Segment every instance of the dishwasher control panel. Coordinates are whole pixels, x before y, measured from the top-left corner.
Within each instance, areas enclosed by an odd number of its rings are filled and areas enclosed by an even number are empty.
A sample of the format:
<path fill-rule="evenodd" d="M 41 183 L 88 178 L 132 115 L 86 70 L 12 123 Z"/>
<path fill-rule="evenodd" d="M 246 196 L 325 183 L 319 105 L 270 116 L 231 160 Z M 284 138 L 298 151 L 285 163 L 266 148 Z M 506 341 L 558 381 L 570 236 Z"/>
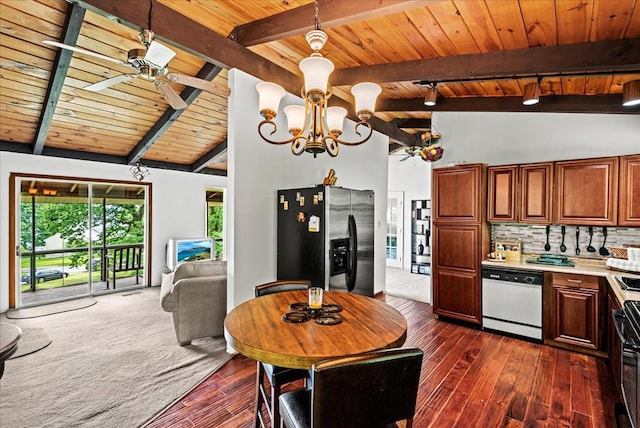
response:
<path fill-rule="evenodd" d="M 493 280 L 527 284 L 534 285 L 543 285 L 543 273 L 539 271 L 525 270 L 506 268 L 482 267 L 482 278 L 485 279 L 494 279 Z"/>

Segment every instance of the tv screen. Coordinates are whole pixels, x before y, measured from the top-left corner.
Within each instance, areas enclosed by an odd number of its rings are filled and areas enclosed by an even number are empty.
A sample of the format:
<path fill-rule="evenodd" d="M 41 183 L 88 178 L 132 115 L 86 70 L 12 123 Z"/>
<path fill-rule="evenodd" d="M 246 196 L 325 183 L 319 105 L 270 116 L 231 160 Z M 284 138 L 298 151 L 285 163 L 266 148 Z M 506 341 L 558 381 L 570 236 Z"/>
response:
<path fill-rule="evenodd" d="M 193 239 L 170 239 L 167 248 L 167 265 L 169 269 L 173 270 L 181 263 L 186 261 L 203 260 L 211 260 L 215 251 L 214 240 L 213 238 L 197 238 Z"/>

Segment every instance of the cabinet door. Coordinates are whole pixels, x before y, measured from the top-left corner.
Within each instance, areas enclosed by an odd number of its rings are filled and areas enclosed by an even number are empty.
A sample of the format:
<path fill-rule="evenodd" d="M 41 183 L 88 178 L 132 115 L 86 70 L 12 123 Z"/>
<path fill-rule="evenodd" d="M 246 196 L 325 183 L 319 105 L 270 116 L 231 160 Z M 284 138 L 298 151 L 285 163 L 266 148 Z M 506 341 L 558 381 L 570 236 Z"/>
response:
<path fill-rule="evenodd" d="M 482 164 L 471 164 L 452 167 L 433 169 L 433 222 L 470 222 L 479 223 L 485 219 L 484 204 L 486 197 L 486 166 Z"/>
<path fill-rule="evenodd" d="M 490 167 L 488 167 L 488 216 L 487 220 L 490 222 L 516 222 L 518 219 L 517 196 L 519 192 L 517 191 L 518 185 L 518 165 Z"/>
<path fill-rule="evenodd" d="M 620 163 L 619 218 L 618 225 L 623 226 L 640 226 L 640 155 L 634 155 L 632 156 L 625 156 L 620 158 Z"/>
<path fill-rule="evenodd" d="M 556 188 L 555 197 L 556 223 L 571 225 L 597 225 L 614 226 L 617 222 L 618 194 L 618 175 L 619 157 L 556 162 L 554 168 Z"/>
<path fill-rule="evenodd" d="M 588 348 L 599 349 L 599 342 L 598 319 L 599 315 L 598 304 L 598 290 L 558 286 L 553 284 L 553 295 L 554 323 L 552 327 L 553 336 L 552 340 Z"/>
<path fill-rule="evenodd" d="M 481 243 L 482 225 L 465 225 L 455 224 L 453 225 L 434 225 L 433 240 L 433 258 L 434 268 L 432 272 L 434 303 L 434 313 L 440 315 L 454 318 L 478 324 L 481 322 L 481 296 L 480 277 Z"/>
<path fill-rule="evenodd" d="M 521 222 L 537 224 L 550 224 L 552 221 L 552 194 L 553 184 L 552 180 L 553 174 L 553 162 L 521 165 L 520 168 L 520 213 L 519 218 Z"/>

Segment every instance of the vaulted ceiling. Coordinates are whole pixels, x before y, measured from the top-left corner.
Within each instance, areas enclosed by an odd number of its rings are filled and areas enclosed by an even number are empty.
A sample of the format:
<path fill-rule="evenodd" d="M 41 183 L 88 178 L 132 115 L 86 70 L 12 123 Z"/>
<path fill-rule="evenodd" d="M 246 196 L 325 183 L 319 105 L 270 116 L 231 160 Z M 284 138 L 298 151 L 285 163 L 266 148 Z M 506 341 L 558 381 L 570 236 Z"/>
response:
<path fill-rule="evenodd" d="M 171 72 L 212 81 L 220 87 L 226 87 L 227 69 L 238 68 L 261 79 L 278 82 L 290 93 L 299 93 L 302 82 L 297 63 L 311 52 L 303 36 L 314 24 L 314 3 L 308 0 L 135 0 L 90 0 L 69 2 L 62 0 L 0 0 L 0 150 L 127 164 L 139 161 L 152 167 L 216 174 L 226 174 L 227 94 L 222 90 L 205 91 L 171 82 L 189 108 L 175 111 L 155 89 L 152 81 L 141 78 L 129 79 L 95 93 L 84 89 L 87 85 L 130 72 L 131 68 L 103 59 L 42 43 L 48 39 L 126 61 L 129 50 L 140 49 L 139 30 L 151 28 L 160 41 L 178 53 L 168 65 Z M 344 104 L 352 114 L 350 86 L 364 80 L 379 82 L 383 88 L 373 123 L 376 129 L 390 136 L 390 152 L 399 145 L 417 145 L 421 134 L 429 129 L 432 111 L 551 112 L 640 114 L 640 108 L 622 108 L 622 84 L 640 78 L 640 0 L 318 0 L 320 22 L 330 38 L 322 53 L 337 65 L 330 79 L 333 90 L 332 104 Z M 531 107 L 521 104 L 525 84 L 540 82 L 540 103 Z M 424 106 L 425 83 L 435 84 L 439 95 L 435 107 Z"/>

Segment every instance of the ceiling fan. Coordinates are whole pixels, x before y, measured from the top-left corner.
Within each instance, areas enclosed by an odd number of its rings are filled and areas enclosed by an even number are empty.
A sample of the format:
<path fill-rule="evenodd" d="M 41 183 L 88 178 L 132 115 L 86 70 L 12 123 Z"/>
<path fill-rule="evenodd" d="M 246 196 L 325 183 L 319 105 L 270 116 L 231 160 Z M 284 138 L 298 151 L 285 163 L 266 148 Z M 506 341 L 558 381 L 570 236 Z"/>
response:
<path fill-rule="evenodd" d="M 154 40 L 156 36 L 151 30 L 143 30 L 139 36 L 144 49 L 135 49 L 129 50 L 127 60 L 124 61 L 78 47 L 68 45 L 54 41 L 43 41 L 43 43 L 97 58 L 131 68 L 133 72 L 115 76 L 82 88 L 89 91 L 97 92 L 118 84 L 140 77 L 153 82 L 155 88 L 174 110 L 187 109 L 188 106 L 176 91 L 169 85 L 168 81 L 174 82 L 224 96 L 228 96 L 231 91 L 227 88 L 210 81 L 182 74 L 169 72 L 167 65 L 176 54 L 173 50 Z"/>
<path fill-rule="evenodd" d="M 399 160 L 401 162 L 405 161 L 410 158 L 416 156 L 420 156 L 425 161 L 432 161 L 439 160 L 442 156 L 443 151 L 442 147 L 438 145 L 441 141 L 441 136 L 439 133 L 429 130 L 421 135 L 421 145 L 413 145 L 404 147 L 391 154 L 403 152 L 406 156 Z"/>

